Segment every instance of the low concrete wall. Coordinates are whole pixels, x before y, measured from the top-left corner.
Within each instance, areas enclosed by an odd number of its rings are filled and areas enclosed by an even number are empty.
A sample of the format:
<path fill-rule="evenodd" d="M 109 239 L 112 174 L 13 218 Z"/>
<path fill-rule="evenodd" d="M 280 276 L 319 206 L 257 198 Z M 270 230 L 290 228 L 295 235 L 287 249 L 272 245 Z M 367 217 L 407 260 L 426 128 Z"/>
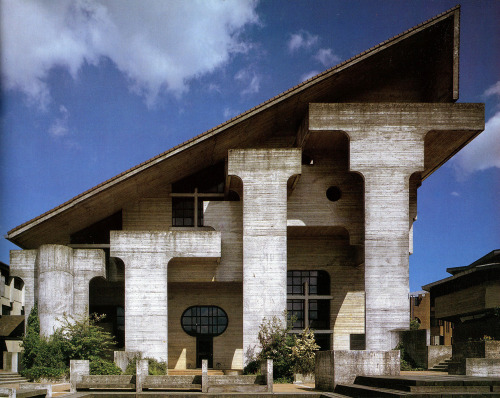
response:
<path fill-rule="evenodd" d="M 51 398 L 53 394 L 52 384 L 48 383 L 22 383 L 18 386 L 20 391 L 27 390 L 44 390 L 46 395 L 44 396 L 47 398 Z M 40 391 L 41 394 L 44 391 Z"/>
<path fill-rule="evenodd" d="M 417 366 L 422 368 L 426 368 L 428 362 L 427 351 L 427 347 L 430 343 L 430 329 L 421 329 L 419 330 L 411 330 L 400 332 L 400 338 L 406 353 L 411 357 Z"/>
<path fill-rule="evenodd" d="M 83 376 L 89 376 L 89 360 L 70 360 L 70 382 L 71 386 L 70 390 L 72 393 L 76 392 L 77 383 L 81 383 Z"/>
<path fill-rule="evenodd" d="M 500 358 L 500 341 L 476 341 L 474 342 L 458 342 L 453 344 L 453 360 L 461 360 L 467 358 Z"/>
<path fill-rule="evenodd" d="M 429 369 L 436 365 L 449 359 L 452 357 L 452 346 L 447 346 L 443 345 L 433 346 L 429 345 L 427 348 L 427 369 Z"/>
<path fill-rule="evenodd" d="M 466 358 L 466 376 L 491 377 L 498 377 L 500 374 L 500 358 Z"/>
<path fill-rule="evenodd" d="M 386 351 L 324 351 L 316 353 L 315 374 L 315 388 L 324 391 L 333 391 L 337 384 L 352 384 L 357 376 L 373 376 L 380 375 L 395 376 L 400 374 L 400 352 L 396 350 Z"/>

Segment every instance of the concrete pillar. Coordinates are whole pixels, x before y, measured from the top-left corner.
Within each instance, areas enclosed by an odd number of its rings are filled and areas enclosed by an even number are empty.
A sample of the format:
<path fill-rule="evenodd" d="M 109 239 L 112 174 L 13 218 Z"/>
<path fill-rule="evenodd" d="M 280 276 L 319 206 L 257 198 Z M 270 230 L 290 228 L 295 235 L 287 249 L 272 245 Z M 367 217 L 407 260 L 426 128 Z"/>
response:
<path fill-rule="evenodd" d="M 143 391 L 143 387 L 145 380 L 146 376 L 148 376 L 149 372 L 149 367 L 148 360 L 146 359 L 141 359 L 136 361 L 136 393 L 140 393 Z"/>
<path fill-rule="evenodd" d="M 265 376 L 266 382 L 267 390 L 268 394 L 273 392 L 273 360 L 271 359 L 267 359 L 266 361 L 261 363 L 261 374 Z"/>
<path fill-rule="evenodd" d="M 228 174 L 238 176 L 243 182 L 243 351 L 245 364 L 249 361 L 258 343 L 258 330 L 264 318 L 282 317 L 286 307 L 287 236 L 287 182 L 290 177 L 301 173 L 301 149 L 250 149 L 248 150 L 230 150 L 228 154 Z"/>
<path fill-rule="evenodd" d="M 88 314 L 89 300 L 89 284 L 91 280 L 96 277 L 106 277 L 106 263 L 104 250 L 96 249 L 89 250 L 87 249 L 78 249 L 73 251 L 74 270 L 75 268 L 73 285 L 74 289 L 73 314 L 76 316 L 83 316 Z"/>
<path fill-rule="evenodd" d="M 11 361 L 11 371 L 15 373 L 19 372 L 18 371 L 18 358 L 19 360 L 18 352 L 12 352 Z"/>
<path fill-rule="evenodd" d="M 208 391 L 208 360 L 204 359 L 202 359 L 202 393 L 207 393 Z"/>
<path fill-rule="evenodd" d="M 69 315 L 73 315 L 73 299 L 74 295 L 73 286 L 73 250 L 67 246 L 57 245 L 43 245 L 38 250 L 38 254 L 36 260 L 38 271 L 38 307 L 40 322 L 40 328 L 41 334 L 48 335 L 52 334 L 55 329 L 61 326 L 60 318 L 65 314 Z"/>
<path fill-rule="evenodd" d="M 89 364 L 89 360 L 70 360 L 70 390 L 72 393 L 76 393 L 77 384 L 82 381 L 83 376 L 88 376 L 90 373 Z"/>
<path fill-rule="evenodd" d="M 220 232 L 210 231 L 191 231 L 111 231 L 111 256 L 121 258 L 125 263 L 125 347 L 126 351 L 142 352 L 143 357 L 151 357 L 164 362 L 168 362 L 168 295 L 167 286 L 168 262 L 175 257 L 210 257 L 219 258 L 221 254 L 221 237 Z"/>
<path fill-rule="evenodd" d="M 363 175 L 365 182 L 365 284 L 366 298 L 365 325 L 367 350 L 392 350 L 396 344 L 398 337 L 396 330 L 409 329 L 408 295 L 409 291 L 409 240 L 410 236 L 409 209 L 409 179 L 413 173 L 424 170 L 424 142 L 426 133 L 432 130 L 447 130 L 454 135 L 459 130 L 482 130 L 484 126 L 484 109 L 474 104 L 310 104 L 309 129 L 313 131 L 326 131 L 339 130 L 347 133 L 350 140 L 350 169 Z"/>

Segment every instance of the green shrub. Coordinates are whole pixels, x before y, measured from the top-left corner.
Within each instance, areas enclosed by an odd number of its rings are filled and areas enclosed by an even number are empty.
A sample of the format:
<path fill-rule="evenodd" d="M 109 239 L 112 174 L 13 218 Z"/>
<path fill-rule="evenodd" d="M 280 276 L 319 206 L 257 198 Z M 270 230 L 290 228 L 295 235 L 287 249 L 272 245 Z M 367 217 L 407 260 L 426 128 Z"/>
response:
<path fill-rule="evenodd" d="M 294 343 L 292 347 L 292 351 L 293 371 L 304 375 L 313 373 L 315 369 L 315 352 L 319 350 L 320 347 L 315 342 L 314 332 L 308 328 L 305 328 L 299 336 L 294 335 Z"/>
<path fill-rule="evenodd" d="M 243 374 L 247 375 L 258 374 L 260 371 L 260 362 L 257 360 L 252 360 L 244 367 Z"/>
<path fill-rule="evenodd" d="M 98 357 L 92 359 L 89 364 L 90 372 L 91 375 L 118 375 L 122 374 L 122 370 L 113 362 Z"/>
<path fill-rule="evenodd" d="M 68 368 L 56 368 L 41 366 L 34 366 L 29 369 L 24 369 L 19 372 L 24 377 L 30 380 L 39 381 L 42 379 L 56 380 L 68 377 Z"/>
<path fill-rule="evenodd" d="M 164 362 L 160 362 L 153 358 L 143 358 L 148 361 L 148 365 L 149 369 L 148 375 L 166 375 L 167 371 L 167 364 Z M 137 361 L 141 359 L 141 356 L 135 356 L 129 363 L 124 373 L 124 374 L 129 375 L 136 375 L 136 365 Z"/>

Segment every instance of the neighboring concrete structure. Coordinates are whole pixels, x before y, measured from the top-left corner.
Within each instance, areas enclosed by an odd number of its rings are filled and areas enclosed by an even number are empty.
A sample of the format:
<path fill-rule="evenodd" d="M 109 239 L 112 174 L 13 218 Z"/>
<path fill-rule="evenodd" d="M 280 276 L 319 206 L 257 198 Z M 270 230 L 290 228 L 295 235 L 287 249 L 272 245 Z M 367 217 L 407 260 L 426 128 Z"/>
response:
<path fill-rule="evenodd" d="M 0 262 L 1 279 L 0 282 L 0 300 L 2 307 L 2 312 L 0 316 L 0 347 L 1 351 L 0 358 L 0 369 L 12 371 L 17 371 L 19 360 L 18 356 L 22 349 L 20 346 L 21 338 L 24 332 L 24 285 L 22 279 L 11 277 L 8 265 Z"/>
<path fill-rule="evenodd" d="M 462 342 L 487 338 L 500 340 L 500 250 L 494 250 L 467 266 L 450 268 L 446 269 L 452 276 L 422 287 L 431 293 L 431 305 L 434 309 L 436 318 L 446 321 L 451 321 L 454 325 L 453 338 L 454 342 Z"/>
<path fill-rule="evenodd" d="M 459 11 L 457 7 L 389 40 L 196 137 L 84 193 L 9 232 L 7 238 L 25 250 L 11 252 L 11 271 L 26 281 L 27 310 L 37 299 L 43 316 L 42 333 L 51 333 L 62 313 L 81 314 L 88 303 L 108 313 L 118 331 L 123 319 L 125 350 L 168 361 L 169 368 L 198 368 L 206 358 L 208 368 L 241 369 L 252 357 L 263 317 L 282 316 L 285 309 L 297 317 L 296 328 L 312 327 L 323 350 L 342 350 L 332 356 L 347 361 L 361 360 L 357 365 L 344 367 L 350 372 L 363 371 L 386 357 L 377 374 L 395 369 L 398 359 L 392 351 L 398 341 L 399 331 L 409 327 L 408 255 L 412 250 L 412 225 L 416 215 L 416 193 L 423 180 L 484 129 L 484 106 L 480 104 L 458 104 Z M 43 291 L 52 279 L 60 290 L 58 298 Z"/>

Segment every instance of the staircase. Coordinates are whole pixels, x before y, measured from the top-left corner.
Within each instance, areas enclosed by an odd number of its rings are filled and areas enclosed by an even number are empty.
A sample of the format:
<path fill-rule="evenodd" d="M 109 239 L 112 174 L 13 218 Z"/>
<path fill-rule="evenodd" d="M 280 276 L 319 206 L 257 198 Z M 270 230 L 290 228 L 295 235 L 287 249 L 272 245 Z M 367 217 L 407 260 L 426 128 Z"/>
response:
<path fill-rule="evenodd" d="M 364 398 L 365 397 L 432 397 L 449 398 L 458 397 L 462 398 L 467 397 L 500 397 L 500 377 L 496 378 L 484 378 L 464 376 L 357 376 L 354 384 L 348 385 L 337 385 L 334 392 L 350 397 Z"/>
<path fill-rule="evenodd" d="M 450 359 L 448 359 L 443 361 L 429 369 L 429 371 L 446 372 L 448 372 L 449 366 L 449 364 L 453 361 Z"/>
<path fill-rule="evenodd" d="M 6 385 L 23 383 L 28 382 L 28 380 L 24 378 L 17 373 L 11 372 L 0 372 L 0 386 L 3 386 L 2 387 Z"/>

